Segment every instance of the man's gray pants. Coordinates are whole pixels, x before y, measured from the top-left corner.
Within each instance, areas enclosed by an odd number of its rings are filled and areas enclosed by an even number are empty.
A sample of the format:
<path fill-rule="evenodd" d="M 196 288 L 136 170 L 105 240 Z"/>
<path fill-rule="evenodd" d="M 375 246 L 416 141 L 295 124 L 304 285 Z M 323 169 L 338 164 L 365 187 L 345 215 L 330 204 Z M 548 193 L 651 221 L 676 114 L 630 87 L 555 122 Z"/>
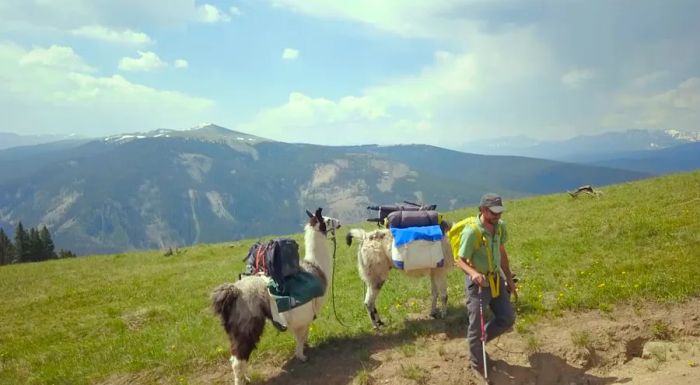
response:
<path fill-rule="evenodd" d="M 515 322 L 515 313 L 512 305 L 510 301 L 510 295 L 507 291 L 504 279 L 500 279 L 500 295 L 496 298 L 492 298 L 490 287 L 483 287 L 481 294 L 485 313 L 488 307 L 495 316 L 486 323 L 486 340 L 487 342 L 510 330 Z M 469 321 L 467 337 L 471 356 L 470 361 L 471 366 L 479 371 L 483 370 L 483 355 L 481 339 L 480 306 L 478 287 L 477 285 L 473 285 L 469 276 L 466 276 L 466 290 L 468 294 L 468 301 L 467 306 L 469 314 Z"/>

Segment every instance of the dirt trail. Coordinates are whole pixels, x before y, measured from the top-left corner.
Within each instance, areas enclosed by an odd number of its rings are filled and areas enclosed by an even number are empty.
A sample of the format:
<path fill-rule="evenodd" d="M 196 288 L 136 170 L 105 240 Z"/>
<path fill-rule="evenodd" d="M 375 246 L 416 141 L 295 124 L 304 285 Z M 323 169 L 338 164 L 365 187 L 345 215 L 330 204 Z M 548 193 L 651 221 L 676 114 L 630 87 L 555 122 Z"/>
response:
<path fill-rule="evenodd" d="M 655 304 L 641 307 L 621 306 L 609 313 L 598 312 L 570 313 L 558 318 L 539 322 L 526 334 L 511 332 L 488 344 L 487 349 L 491 358 L 489 376 L 495 385 L 604 384 L 655 384 L 700 385 L 700 297 L 682 304 L 667 306 Z M 357 338 L 327 342 L 308 350 L 309 362 L 302 363 L 292 359 L 279 365 L 253 361 L 252 368 L 261 378 L 253 378 L 254 385 L 307 384 L 311 385 L 360 384 L 484 384 L 468 367 L 464 320 L 464 308 L 455 308 L 447 319 L 438 321 L 416 315 L 407 324 L 408 332 L 397 335 L 370 334 Z M 230 366 L 223 363 L 196 378 L 194 382 L 212 384 L 232 384 Z"/>

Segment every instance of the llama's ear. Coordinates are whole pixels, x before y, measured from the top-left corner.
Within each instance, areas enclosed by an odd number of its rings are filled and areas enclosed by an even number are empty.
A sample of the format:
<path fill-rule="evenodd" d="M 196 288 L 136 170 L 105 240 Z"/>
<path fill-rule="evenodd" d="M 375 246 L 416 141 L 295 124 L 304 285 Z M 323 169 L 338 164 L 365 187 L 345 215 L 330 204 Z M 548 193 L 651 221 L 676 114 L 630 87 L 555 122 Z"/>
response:
<path fill-rule="evenodd" d="M 325 219 L 321 214 L 322 208 L 318 208 L 315 213 L 315 218 L 316 218 L 319 225 L 319 230 L 323 233 L 325 234 L 327 230 Z"/>
<path fill-rule="evenodd" d="M 314 216 L 310 211 L 306 210 L 306 212 L 309 218 L 315 217 Z"/>

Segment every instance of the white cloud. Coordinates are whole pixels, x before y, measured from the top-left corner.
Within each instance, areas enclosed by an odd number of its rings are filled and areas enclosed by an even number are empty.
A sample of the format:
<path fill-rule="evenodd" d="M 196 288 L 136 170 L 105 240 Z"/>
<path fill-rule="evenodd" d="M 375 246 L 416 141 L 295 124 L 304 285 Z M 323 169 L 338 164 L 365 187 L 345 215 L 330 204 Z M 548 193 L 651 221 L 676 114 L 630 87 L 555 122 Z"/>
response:
<path fill-rule="evenodd" d="M 561 80 L 562 84 L 569 88 L 574 89 L 580 88 L 583 85 L 596 77 L 596 72 L 591 69 L 572 69 L 562 75 Z"/>
<path fill-rule="evenodd" d="M 183 59 L 176 59 L 173 64 L 175 68 L 182 69 L 184 69 L 189 67 L 189 65 L 187 61 Z"/>
<path fill-rule="evenodd" d="M 345 2 L 330 0 L 269 0 L 274 5 L 307 16 L 351 22 L 399 37 L 414 39 L 419 44 L 430 41 L 453 52 L 453 66 L 441 66 L 438 62 L 413 76 L 388 80 L 355 94 L 359 98 L 371 98 L 389 113 L 391 122 L 426 122 L 437 128 L 435 134 L 447 138 L 445 131 L 455 138 L 484 135 L 525 135 L 542 138 L 566 137 L 635 127 L 670 126 L 697 130 L 699 118 L 693 110 L 695 84 L 690 79 L 699 77 L 700 52 L 694 39 L 700 28 L 688 15 L 697 13 L 699 5 L 693 2 L 662 7 L 656 2 L 642 2 L 631 8 L 620 2 L 539 2 L 464 0 L 390 0 L 379 2 L 368 0 Z M 378 130 L 390 131 L 390 124 L 386 121 Z M 459 134 L 458 125 L 466 134 Z M 467 69 L 469 62 L 473 77 Z"/>
<path fill-rule="evenodd" d="M 0 5 L 0 29 L 31 30 L 35 32 L 60 31 L 70 32 L 79 30 L 86 26 L 101 26 L 111 31 L 108 35 L 111 39 L 115 30 L 119 39 L 138 40 L 144 38 L 139 36 L 118 36 L 131 29 L 136 35 L 143 26 L 172 28 L 192 23 L 213 23 L 230 21 L 230 16 L 211 4 L 198 4 L 193 0 L 131 0 L 109 1 L 79 0 L 60 1 L 50 0 L 33 1 L 15 0 L 1 0 Z M 83 32 L 90 35 L 105 35 L 94 31 Z"/>
<path fill-rule="evenodd" d="M 127 71 L 142 71 L 144 72 L 157 70 L 167 66 L 167 64 L 161 60 L 157 54 L 149 51 L 146 52 L 142 51 L 138 51 L 139 57 L 137 58 L 125 57 L 120 60 L 118 67 L 120 70 Z"/>
<path fill-rule="evenodd" d="M 74 35 L 114 43 L 133 45 L 147 45 L 153 43 L 150 37 L 145 33 L 133 31 L 129 29 L 117 30 L 98 25 L 93 25 L 89 26 L 84 26 L 70 31 Z"/>
<path fill-rule="evenodd" d="M 617 94 L 611 111 L 601 119 L 601 125 L 609 127 L 644 128 L 661 129 L 670 128 L 685 131 L 697 131 L 700 120 L 700 77 L 692 77 L 686 79 L 673 88 L 655 92 L 645 92 L 638 89 L 634 80 L 629 88 Z"/>
<path fill-rule="evenodd" d="M 299 51 L 295 49 L 289 48 L 285 48 L 282 54 L 282 58 L 285 60 L 294 60 L 298 58 L 299 56 Z"/>
<path fill-rule="evenodd" d="M 661 101 L 679 109 L 684 109 L 696 112 L 700 112 L 700 78 L 694 77 L 684 81 L 675 89 L 665 93 L 660 96 Z"/>
<path fill-rule="evenodd" d="M 61 70 L 81 72 L 95 72 L 93 68 L 84 63 L 82 59 L 75 53 L 71 47 L 53 45 L 48 48 L 35 48 L 20 57 L 19 63 L 23 65 L 39 65 Z"/>
<path fill-rule="evenodd" d="M 468 20 L 454 15 L 468 6 L 474 5 L 479 6 L 480 0 L 418 0 L 414 1 L 388 0 L 379 2 L 372 0 L 341 1 L 329 0 L 308 0 L 304 1 L 290 0 L 270 0 L 274 6 L 288 8 L 297 12 L 323 18 L 331 18 L 354 21 L 365 24 L 377 29 L 408 37 L 420 37 L 456 39 L 462 39 L 469 32 L 474 32 L 474 24 Z"/>
<path fill-rule="evenodd" d="M 286 141 L 337 144 L 374 142 L 384 144 L 403 142 L 414 142 L 444 145 L 448 143 L 455 144 L 455 138 L 491 135 L 501 122 L 490 122 L 491 117 L 501 118 L 504 114 L 504 104 L 498 96 L 513 90 L 526 89 L 528 79 L 552 72 L 548 49 L 541 45 L 528 29 L 495 35 L 474 34 L 470 51 L 456 53 L 436 51 L 433 64 L 414 75 L 392 79 L 368 88 L 358 95 L 341 97 L 335 100 L 292 92 L 287 103 L 261 111 L 254 120 L 241 126 L 241 130 Z M 520 108 L 519 95 L 512 95 L 511 109 Z"/>
<path fill-rule="evenodd" d="M 662 79 L 669 75 L 667 71 L 654 71 L 637 77 L 632 80 L 631 85 L 636 88 L 646 88 L 652 86 L 657 83 Z"/>
<path fill-rule="evenodd" d="M 197 20 L 201 22 L 207 23 L 211 23 L 228 22 L 231 20 L 230 16 L 220 10 L 216 7 L 210 4 L 205 4 L 197 7 Z"/>
<path fill-rule="evenodd" d="M 4 124 L 18 131 L 55 127 L 57 122 L 70 127 L 76 134 L 91 135 L 159 127 L 179 127 L 185 122 L 211 120 L 215 103 L 211 100 L 192 96 L 179 92 L 158 89 L 134 83 L 119 75 L 105 76 L 95 76 L 84 71 L 74 71 L 76 62 L 83 63 L 74 53 L 71 60 L 72 65 L 66 66 L 66 61 L 42 60 L 47 56 L 36 54 L 40 52 L 50 52 L 51 49 L 36 48 L 30 51 L 14 44 L 0 43 L 0 94 L 0 111 Z M 31 114 L 34 118 L 26 119 Z"/>
<path fill-rule="evenodd" d="M 338 20 L 328 38 L 353 38 L 353 43 L 386 44 L 407 62 L 395 72 L 387 66 L 377 73 L 366 67 L 367 79 L 378 79 L 372 84 L 349 84 L 341 71 L 332 73 L 338 83 L 332 94 L 316 93 L 313 83 L 285 83 L 281 78 L 278 84 L 306 84 L 310 87 L 285 89 L 289 100 L 279 105 L 269 105 L 244 125 L 260 135 L 296 141 L 319 141 L 326 135 L 329 143 L 339 143 L 352 135 L 358 143 L 373 140 L 395 143 L 400 138 L 437 144 L 454 142 L 454 138 L 477 139 L 484 136 L 520 134 L 538 137 L 587 133 L 612 127 L 616 129 L 661 124 L 666 120 L 689 126 L 694 110 L 700 56 L 694 39 L 700 27 L 688 15 L 697 13 L 698 3 L 660 7 L 656 2 L 641 2 L 632 9 L 619 2 L 539 2 L 464 0 L 427 0 L 405 1 L 267 0 L 278 7 L 280 17 L 316 17 Z M 33 37 L 71 39 L 59 33 L 65 31 L 81 36 L 135 45 L 134 51 L 153 41 L 144 31 L 161 40 L 173 35 L 155 33 L 193 23 L 222 23 L 242 14 L 235 2 L 206 4 L 208 0 L 138 0 L 102 1 L 84 0 L 54 1 L 0 0 L 0 35 L 21 36 L 29 42 Z M 166 51 L 165 45 L 157 51 L 169 60 L 152 57 L 125 58 L 127 67 L 140 70 L 157 67 L 187 68 L 187 61 L 169 61 L 185 53 Z M 94 70 L 81 61 L 72 63 L 70 53 L 62 60 L 40 59 L 39 55 L 24 61 L 26 67 L 60 67 L 84 74 Z M 406 47 L 415 44 L 417 55 L 423 55 L 427 47 L 440 47 L 432 63 L 411 73 L 405 71 L 417 62 L 425 63 L 425 57 L 411 56 Z M 358 56 L 365 52 L 362 46 L 347 47 L 341 39 L 334 50 L 353 50 Z M 285 52 L 275 52 L 286 60 L 299 59 L 301 53 L 291 48 Z M 7 84 L 17 85 L 0 72 L 0 94 Z M 251 100 L 238 116 L 252 116 L 245 108 L 257 108 Z M 274 100 L 279 86 L 259 100 Z M 311 67 L 315 64 L 305 51 L 303 60 Z M 197 69 L 206 64 L 207 57 L 198 59 Z M 65 77 L 47 77 L 50 85 Z M 26 24 L 38 28 L 24 35 Z M 129 54 L 114 50 L 115 59 Z M 354 89 L 338 96 L 337 89 Z M 264 28 L 284 28 L 275 24 Z M 297 15 L 282 15 L 289 10 Z M 337 135 L 341 129 L 348 135 Z"/>

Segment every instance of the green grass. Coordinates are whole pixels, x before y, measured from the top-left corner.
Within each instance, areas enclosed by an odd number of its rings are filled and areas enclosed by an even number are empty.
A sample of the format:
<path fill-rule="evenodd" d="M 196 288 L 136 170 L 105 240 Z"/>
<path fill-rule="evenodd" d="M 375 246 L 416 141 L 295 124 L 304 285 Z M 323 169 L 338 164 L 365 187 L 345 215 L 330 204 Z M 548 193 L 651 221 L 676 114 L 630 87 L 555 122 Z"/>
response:
<path fill-rule="evenodd" d="M 670 328 L 668 323 L 664 321 L 657 321 L 652 325 L 652 329 L 651 333 L 654 338 L 658 340 L 665 340 L 667 341 L 672 339 L 672 331 Z"/>
<path fill-rule="evenodd" d="M 591 351 L 593 350 L 593 342 L 590 335 L 588 331 L 582 331 L 578 332 L 573 332 L 571 335 L 572 342 L 574 346 Z"/>
<path fill-rule="evenodd" d="M 0 384 L 90 384 L 116 378 L 127 378 L 132 383 L 196 383 L 197 372 L 227 364 L 229 342 L 209 307 L 209 293 L 218 284 L 236 279 L 252 240 L 188 247 L 167 258 L 159 250 L 4 266 L 0 270 Z M 649 301 L 674 303 L 700 294 L 700 264 L 700 171 L 601 188 L 605 195 L 597 199 L 584 196 L 572 200 L 566 193 L 509 201 L 504 219 L 508 224 L 510 241 L 507 246 L 514 271 L 521 277 L 517 332 L 527 333 L 540 317 L 568 310 L 611 309 L 619 302 L 638 303 Z M 401 355 L 411 355 L 413 341 L 438 330 L 457 337 L 464 335 L 464 316 L 442 322 L 424 323 L 408 321 L 408 314 L 429 312 L 429 279 L 414 280 L 394 270 L 378 301 L 378 310 L 387 324 L 382 334 L 400 346 Z M 342 242 L 347 226 L 339 233 L 335 286 L 337 314 L 347 328 L 340 326 L 334 317 L 330 300 L 310 332 L 311 345 L 348 343 L 374 334 L 363 306 L 363 286 L 355 270 L 356 244 L 349 248 Z M 252 360 L 283 363 L 293 355 L 294 343 L 291 333 L 280 333 L 268 326 Z M 464 314 L 463 274 L 456 269 L 449 274 L 450 314 Z M 445 214 L 455 221 L 475 212 L 474 207 Z M 358 373 L 358 382 L 369 381 L 369 374 Z M 367 360 L 367 351 L 351 359 Z M 656 333 L 663 336 L 667 330 L 658 325 Z M 408 368 L 405 374 L 412 378 L 416 373 Z M 300 233 L 293 236 L 303 245 Z"/>
<path fill-rule="evenodd" d="M 360 370 L 359 370 L 357 374 L 354 378 L 353 381 L 353 385 L 371 385 L 375 382 L 373 377 L 371 375 L 370 371 L 364 368 Z"/>
<path fill-rule="evenodd" d="M 400 367 L 400 373 L 402 377 L 412 380 L 416 383 L 420 385 L 428 384 L 430 377 L 429 373 L 424 369 L 414 364 L 403 365 L 403 363 Z"/>

